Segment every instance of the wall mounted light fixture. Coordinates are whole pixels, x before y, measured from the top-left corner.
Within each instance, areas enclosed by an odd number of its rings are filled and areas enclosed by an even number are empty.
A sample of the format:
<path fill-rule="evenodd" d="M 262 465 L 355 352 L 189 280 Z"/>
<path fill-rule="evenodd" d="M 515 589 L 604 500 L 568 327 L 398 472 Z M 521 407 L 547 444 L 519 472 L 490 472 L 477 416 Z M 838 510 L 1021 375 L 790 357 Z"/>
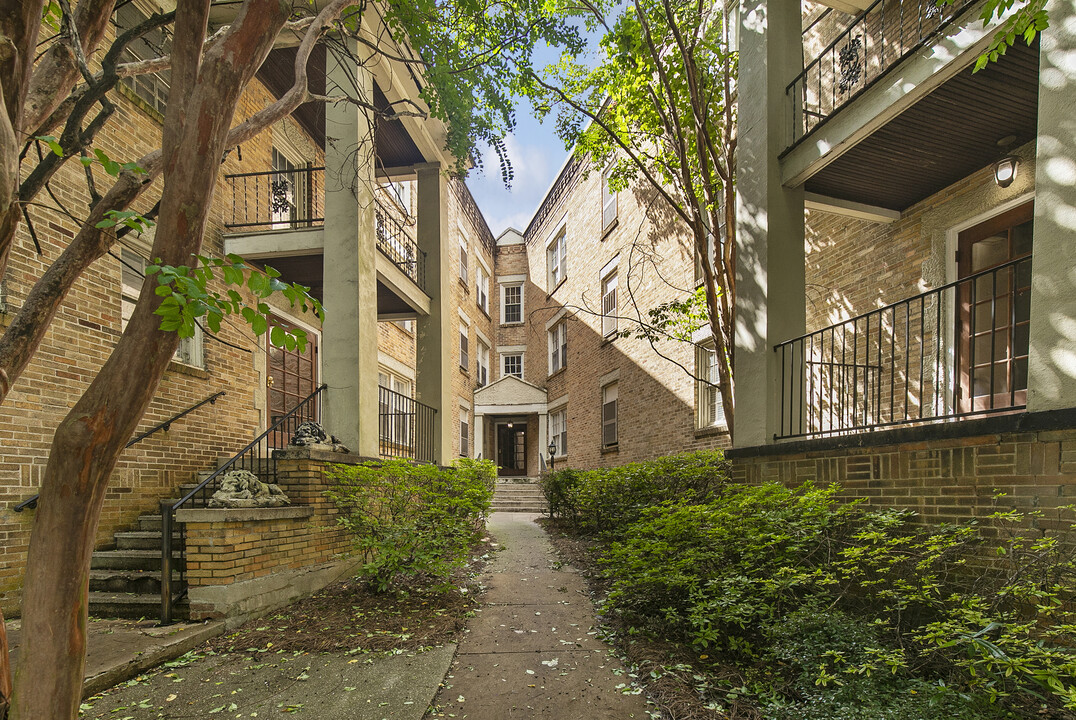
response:
<path fill-rule="evenodd" d="M 997 185 L 1002 188 L 1006 188 L 1010 186 L 1016 178 L 1020 162 L 1018 157 L 1010 155 L 1003 158 L 994 164 L 994 178 Z"/>

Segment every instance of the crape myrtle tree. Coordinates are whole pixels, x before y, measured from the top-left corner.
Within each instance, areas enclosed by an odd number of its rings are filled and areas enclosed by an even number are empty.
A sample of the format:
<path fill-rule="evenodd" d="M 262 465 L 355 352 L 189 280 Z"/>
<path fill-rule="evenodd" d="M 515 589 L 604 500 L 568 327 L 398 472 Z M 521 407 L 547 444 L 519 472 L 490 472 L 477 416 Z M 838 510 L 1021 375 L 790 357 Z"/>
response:
<path fill-rule="evenodd" d="M 601 34 L 596 64 L 564 52 L 559 62 L 530 77 L 527 88 L 540 114 L 556 114 L 557 133 L 590 170 L 608 173 L 610 190 L 621 190 L 638 183 L 656 196 L 689 233 L 692 254 L 710 261 L 701 263 L 705 311 L 701 315 L 710 326 L 718 358 L 718 384 L 728 425 L 733 426 L 732 338 L 735 289 L 735 190 L 734 179 L 736 136 L 735 82 L 738 56 L 730 42 L 730 19 L 723 4 L 700 0 L 630 0 L 626 3 L 586 0 L 570 8 L 589 31 Z M 672 328 L 699 314 L 693 297 L 672 299 L 638 323 L 639 333 L 651 340 L 684 335 Z"/>
<path fill-rule="evenodd" d="M 105 364 L 54 433 L 31 537 L 23 593 L 23 638 L 19 665 L 12 684 L 0 621 L 0 718 L 73 718 L 77 716 L 85 659 L 89 563 L 108 480 L 119 456 L 151 400 L 181 337 L 198 321 L 215 331 L 226 314 L 244 318 L 255 332 L 265 332 L 263 298 L 276 291 L 301 305 L 312 302 L 305 289 L 244 266 L 238 259 L 199 258 L 220 162 L 227 152 L 312 100 L 356 103 L 372 114 L 419 113 L 445 122 L 447 151 L 460 162 L 452 171 L 463 172 L 477 142 L 495 147 L 506 179 L 510 172 L 500 139 L 513 127 L 510 84 L 528 70 L 535 41 L 578 47 L 578 36 L 536 0 L 386 0 L 375 5 L 345 0 L 247 0 L 220 4 L 230 12 L 228 23 L 210 32 L 211 0 L 182 0 L 174 13 L 157 13 L 135 28 L 109 33 L 114 11 L 121 0 L 0 0 L 0 278 L 19 230 L 33 237 L 33 219 L 54 217 L 78 225 L 68 245 L 40 275 L 0 339 L 0 403 L 26 368 L 68 293 L 83 271 L 110 251 L 123 235 L 155 223 L 151 266 L 132 317 Z M 421 101 L 385 110 L 347 88 L 333 88 L 334 95 L 317 97 L 308 88 L 306 64 L 316 42 L 345 35 L 355 38 L 359 52 L 354 62 L 406 61 L 422 82 Z M 115 110 L 109 95 L 120 78 L 168 68 L 172 76 L 160 147 L 140 158 L 111 158 L 93 143 Z M 239 99 L 281 34 L 298 43 L 293 86 L 282 97 L 236 125 L 232 123 Z M 90 207 L 66 208 L 48 184 L 68 162 L 84 165 Z M 172 40 L 167 56 L 123 63 L 123 49 L 143 34 L 163 30 Z M 222 295 L 212 287 L 244 284 L 256 301 L 248 305 L 234 288 Z M 303 343 L 303 336 L 279 335 L 270 341 L 291 346 Z M 368 13 L 375 13 L 386 33 L 371 33 Z"/>

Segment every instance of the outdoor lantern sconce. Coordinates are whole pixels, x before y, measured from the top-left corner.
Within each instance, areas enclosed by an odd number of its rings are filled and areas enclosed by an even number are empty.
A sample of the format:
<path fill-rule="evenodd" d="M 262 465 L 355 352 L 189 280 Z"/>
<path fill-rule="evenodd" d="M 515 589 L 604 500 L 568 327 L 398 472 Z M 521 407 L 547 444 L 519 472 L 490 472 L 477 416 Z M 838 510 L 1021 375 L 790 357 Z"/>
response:
<path fill-rule="evenodd" d="M 1010 186 L 1016 178 L 1020 161 L 1018 157 L 1009 155 L 1003 158 L 994 165 L 994 178 L 997 185 L 1002 188 L 1006 188 Z"/>
<path fill-rule="evenodd" d="M 552 439 L 549 444 L 547 449 L 549 454 L 549 462 L 550 470 L 552 471 L 554 467 L 554 459 L 557 448 L 556 441 Z"/>

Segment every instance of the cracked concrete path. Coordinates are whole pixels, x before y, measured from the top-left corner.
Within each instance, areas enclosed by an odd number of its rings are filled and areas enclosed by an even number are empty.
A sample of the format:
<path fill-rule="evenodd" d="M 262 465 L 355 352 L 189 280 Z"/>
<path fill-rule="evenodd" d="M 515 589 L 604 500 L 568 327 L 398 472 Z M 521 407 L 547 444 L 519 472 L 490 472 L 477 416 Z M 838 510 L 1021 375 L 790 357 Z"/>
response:
<path fill-rule="evenodd" d="M 534 522 L 538 514 L 494 512 L 487 527 L 503 548 L 487 569 L 482 607 L 470 621 L 444 685 L 435 701 L 432 716 L 493 720 L 555 718 L 559 720 L 597 720 L 648 717 L 646 700 L 632 693 L 628 672 L 597 636 L 595 613 L 582 576 L 573 568 L 560 566 L 544 531 Z"/>

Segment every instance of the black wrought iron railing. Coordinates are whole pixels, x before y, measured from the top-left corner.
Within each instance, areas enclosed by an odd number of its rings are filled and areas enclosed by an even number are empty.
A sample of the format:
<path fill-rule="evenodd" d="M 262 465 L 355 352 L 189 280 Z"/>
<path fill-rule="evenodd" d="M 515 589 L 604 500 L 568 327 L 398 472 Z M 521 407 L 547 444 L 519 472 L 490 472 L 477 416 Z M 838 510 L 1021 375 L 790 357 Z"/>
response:
<path fill-rule="evenodd" d="M 794 110 L 790 146 L 797 144 L 849 102 L 879 80 L 904 59 L 933 41 L 955 20 L 974 4 L 976 0 L 956 0 L 950 5 L 939 6 L 936 0 L 876 0 L 820 52 L 786 88 L 786 94 Z"/>
<path fill-rule="evenodd" d="M 225 395 L 226 391 L 219 391 L 180 412 L 131 439 L 125 446 L 125 450 L 160 431 L 168 431 L 172 424 L 192 412 L 207 404 L 214 404 L 218 398 Z M 18 513 L 26 509 L 36 509 L 40 494 L 36 494 L 14 506 L 13 510 Z"/>
<path fill-rule="evenodd" d="M 408 227 L 390 210 L 384 207 L 379 199 L 375 212 L 376 234 L 376 247 L 383 254 L 421 289 L 425 291 L 425 264 L 426 253 L 420 250 Z"/>
<path fill-rule="evenodd" d="M 381 457 L 405 458 L 424 463 L 435 463 L 434 446 L 434 417 L 437 410 L 407 396 L 384 387 L 379 387 L 379 439 L 380 453 Z"/>
<path fill-rule="evenodd" d="M 225 182 L 230 186 L 231 198 L 230 214 L 225 217 L 224 224 L 226 228 L 240 230 L 280 230 L 309 228 L 323 226 L 324 167 L 307 167 L 290 170 L 278 170 L 225 175 Z"/>
<path fill-rule="evenodd" d="M 779 401 L 781 423 L 775 439 L 820 437 L 861 432 L 895 426 L 942 421 L 1021 409 L 1026 405 L 1031 256 L 1021 258 L 775 346 L 781 377 Z"/>
<path fill-rule="evenodd" d="M 265 431 L 233 457 L 218 468 L 180 499 L 161 500 L 162 536 L 161 614 L 161 624 L 168 624 L 172 622 L 174 604 L 186 594 L 185 549 L 184 524 L 175 522 L 176 510 L 205 507 L 227 473 L 240 470 L 249 470 L 265 483 L 277 483 L 277 464 L 273 451 L 283 447 L 303 422 L 320 420 L 320 396 L 327 386 L 323 384 L 277 420 Z"/>

